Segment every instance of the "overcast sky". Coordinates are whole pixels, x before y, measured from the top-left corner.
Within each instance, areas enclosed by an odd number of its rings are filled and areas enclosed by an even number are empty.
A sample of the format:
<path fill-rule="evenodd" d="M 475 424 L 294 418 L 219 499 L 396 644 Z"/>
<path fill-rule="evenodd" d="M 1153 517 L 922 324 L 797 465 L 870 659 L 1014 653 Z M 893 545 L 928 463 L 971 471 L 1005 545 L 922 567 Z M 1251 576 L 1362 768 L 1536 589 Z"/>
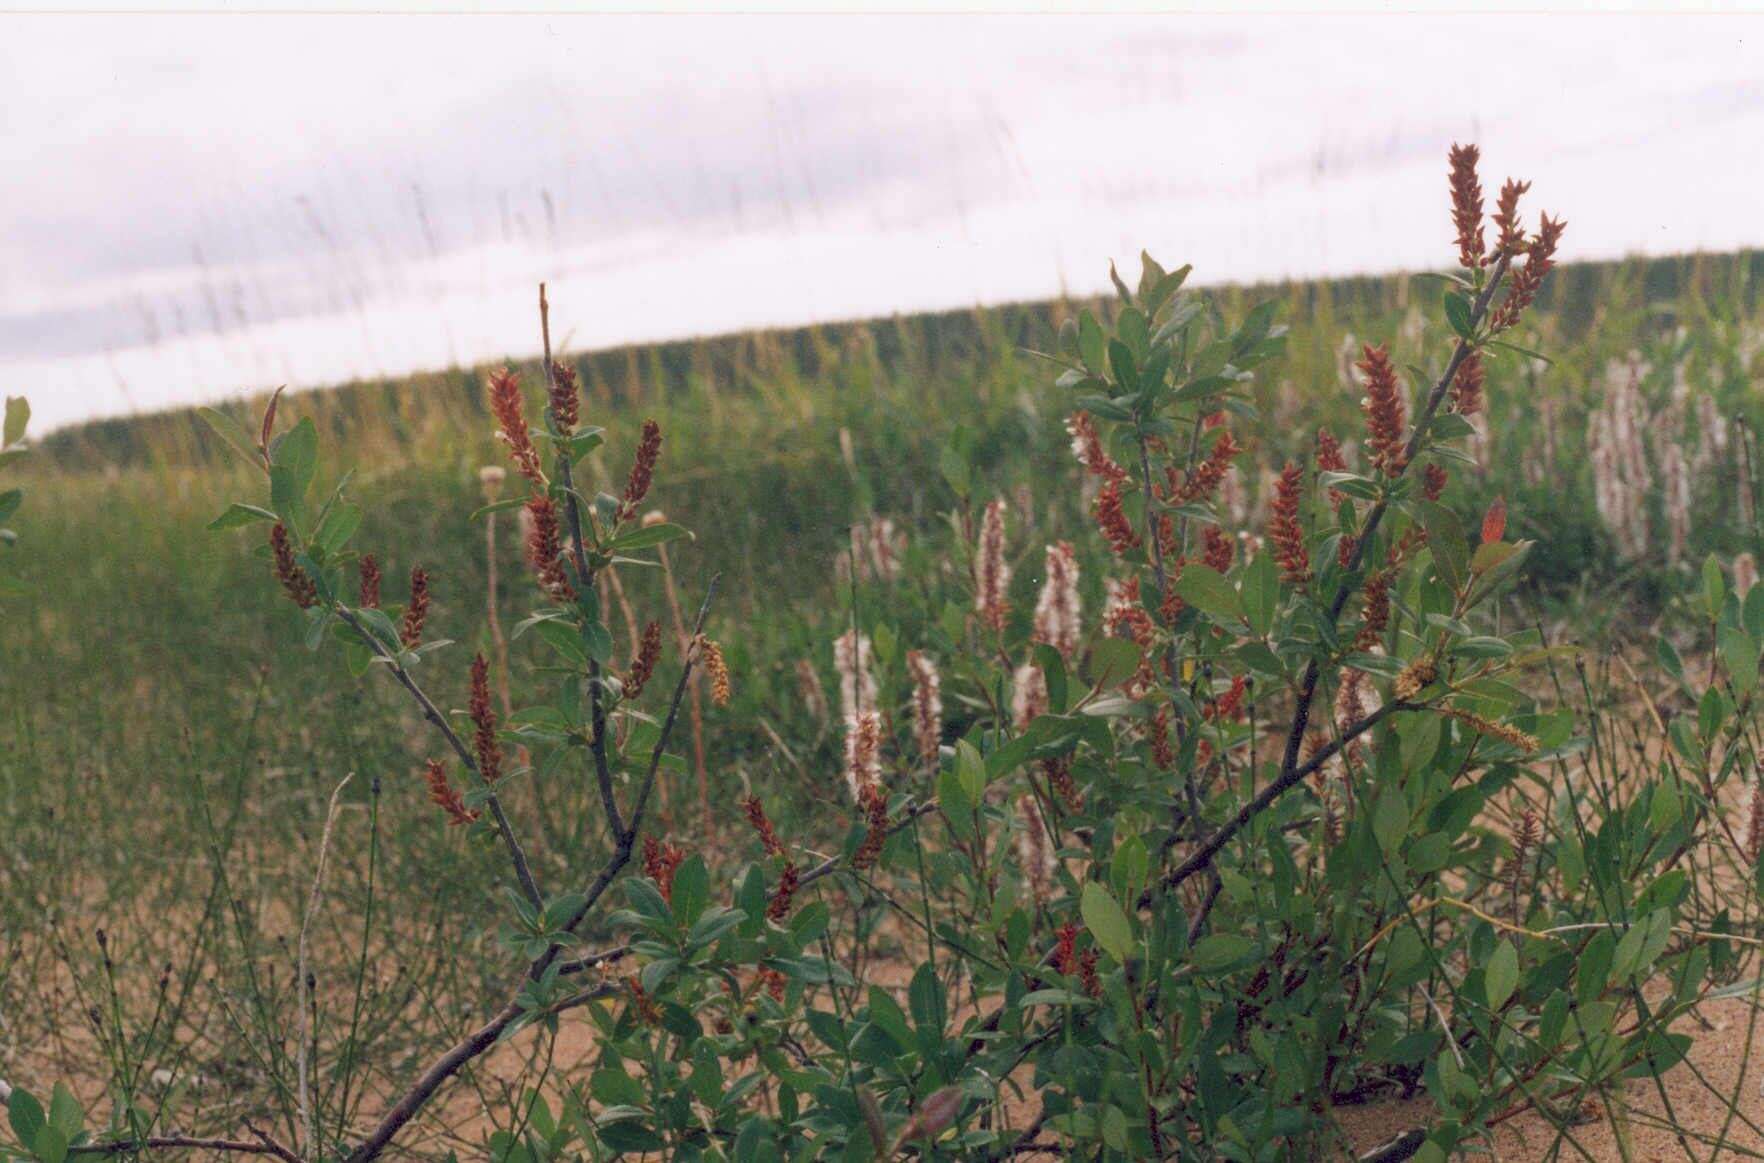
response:
<path fill-rule="evenodd" d="M 1488 188 L 1509 172 L 1534 179 L 1533 205 L 1567 216 L 1569 259 L 1764 243 L 1764 20 L 1728 18 L 1502 16 L 1472 17 L 428 17 L 216 16 L 0 17 L 0 120 L 9 172 L 0 187 L 0 391 L 28 391 L 43 426 L 288 383 L 295 388 L 532 351 L 534 282 L 550 280 L 558 329 L 576 347 L 1032 297 L 1104 287 L 1110 257 L 1129 262 L 1143 246 L 1214 281 L 1438 266 L 1452 254 L 1443 196 L 1444 151 L 1453 139 L 1482 142 Z"/>

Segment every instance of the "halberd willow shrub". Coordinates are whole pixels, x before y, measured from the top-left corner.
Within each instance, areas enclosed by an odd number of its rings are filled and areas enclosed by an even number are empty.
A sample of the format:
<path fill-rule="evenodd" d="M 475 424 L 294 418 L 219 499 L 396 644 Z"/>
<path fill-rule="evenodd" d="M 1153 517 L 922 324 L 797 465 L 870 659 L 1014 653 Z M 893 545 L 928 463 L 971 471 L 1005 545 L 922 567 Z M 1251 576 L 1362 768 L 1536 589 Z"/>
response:
<path fill-rule="evenodd" d="M 283 1144 L 253 1125 L 223 1149 L 305 1160 L 379 1158 L 454 1076 L 524 1029 L 587 1021 L 596 1035 L 593 1070 L 555 1080 L 561 1108 L 532 1089 L 484 1149 L 495 1160 L 596 1159 L 627 1152 L 738 1159 L 1014 1156 L 1259 1160 L 1339 1155 L 1332 1107 L 1383 1093 L 1427 1092 L 1435 1115 L 1378 1156 L 1444 1159 L 1517 1111 L 1536 1107 L 1565 1133 L 1581 1101 L 1627 1075 L 1663 1073 L 1686 1051 L 1670 1023 L 1736 972 L 1749 916 L 1693 880 L 1692 849 L 1713 842 L 1749 889 L 1759 838 L 1727 826 L 1718 793 L 1742 763 L 1764 629 L 1764 587 L 1738 601 L 1713 572 L 1706 601 L 1725 665 L 1698 695 L 1673 654 L 1665 665 L 1701 703 L 1696 727 L 1674 720 L 1675 761 L 1655 773 L 1567 782 L 1572 718 L 1533 701 L 1561 651 L 1502 625 L 1496 601 L 1526 558 L 1497 506 L 1471 531 L 1451 502 L 1451 474 L 1482 398 L 1483 360 L 1532 356 L 1506 342 L 1551 266 L 1562 224 L 1521 225 L 1522 183 L 1504 187 L 1487 243 L 1474 148 L 1452 151 L 1451 186 L 1460 271 L 1443 279 L 1444 351 L 1361 350 L 1363 437 L 1317 432 L 1274 482 L 1265 527 L 1230 528 L 1219 495 L 1259 424 L 1249 385 L 1284 342 L 1270 306 L 1234 324 L 1149 257 L 1107 321 L 1086 312 L 1062 330 L 1057 354 L 1076 466 L 1097 530 L 1088 540 L 1024 546 L 1007 502 L 978 497 L 956 437 L 946 462 L 955 558 L 912 577 L 890 523 L 870 519 L 845 563 L 856 602 L 836 643 L 848 827 L 833 852 L 775 825 L 762 795 L 720 789 L 750 850 L 698 852 L 645 831 L 685 688 L 703 666 L 720 702 L 737 681 L 698 618 L 671 689 L 657 681 L 658 623 L 616 659 L 597 581 L 684 532 L 640 517 L 664 440 L 646 424 L 622 495 L 580 493 L 573 470 L 604 436 L 580 425 L 575 381 L 547 366 L 545 419 L 531 427 L 515 376 L 491 376 L 490 404 L 520 480 L 537 609 L 517 630 L 542 641 L 558 697 L 498 721 L 480 657 L 463 734 L 420 685 L 449 643 L 425 637 L 427 575 L 414 573 L 407 607 L 381 606 L 379 567 L 349 548 L 362 516 L 339 482 L 316 502 L 317 436 L 312 423 L 222 433 L 266 477 L 266 502 L 232 506 L 217 527 L 267 526 L 275 578 L 301 611 L 313 648 L 335 638 L 355 671 L 383 670 L 415 700 L 437 735 L 422 775 L 437 817 L 506 853 L 510 986 L 487 1022 L 451 1036 L 364 1127 L 311 1115 L 332 1100 L 323 1067 L 279 1089 L 306 1141 Z M 578 884 L 539 884 L 503 800 L 581 774 L 596 788 L 603 832 L 593 872 Z M 62 1097 L 48 1115 L 22 1090 L 12 1100 L 19 1150 L 57 1160 L 86 1136 Z M 104 1143 L 198 1147 L 200 1140 L 151 1135 L 129 1094 Z M 1011 584 L 1040 570 L 1033 603 Z M 529 750 L 534 766 L 517 769 L 505 743 Z M 1086 624 L 1085 579 L 1102 610 Z"/>

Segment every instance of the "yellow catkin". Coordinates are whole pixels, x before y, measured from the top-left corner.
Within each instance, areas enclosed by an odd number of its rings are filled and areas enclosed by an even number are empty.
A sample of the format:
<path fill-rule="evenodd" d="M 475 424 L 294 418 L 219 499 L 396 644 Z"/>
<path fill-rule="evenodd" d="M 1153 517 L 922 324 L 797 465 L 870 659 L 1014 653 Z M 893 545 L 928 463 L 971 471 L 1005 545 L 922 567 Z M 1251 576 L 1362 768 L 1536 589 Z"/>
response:
<path fill-rule="evenodd" d="M 711 680 L 711 700 L 718 706 L 728 706 L 732 696 L 732 686 L 729 671 L 720 644 L 702 634 L 697 639 L 705 669 Z"/>
<path fill-rule="evenodd" d="M 1448 708 L 1446 714 L 1483 734 L 1496 738 L 1528 753 L 1535 752 L 1541 744 L 1537 738 L 1510 725 L 1493 721 L 1462 709 Z"/>
<path fill-rule="evenodd" d="M 1409 663 L 1397 677 L 1393 683 L 1392 694 L 1395 701 L 1404 702 L 1411 700 L 1423 689 L 1434 681 L 1437 676 L 1437 666 L 1432 657 L 1424 655 Z"/>

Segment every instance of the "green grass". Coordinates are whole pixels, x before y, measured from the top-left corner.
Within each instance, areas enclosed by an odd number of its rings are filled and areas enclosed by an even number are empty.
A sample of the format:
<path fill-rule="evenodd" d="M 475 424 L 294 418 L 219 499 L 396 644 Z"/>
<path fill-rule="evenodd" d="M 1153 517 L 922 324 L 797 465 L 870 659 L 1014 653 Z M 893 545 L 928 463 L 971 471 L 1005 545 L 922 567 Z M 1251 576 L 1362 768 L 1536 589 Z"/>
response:
<path fill-rule="evenodd" d="M 271 577 L 258 530 L 212 534 L 203 527 L 232 500 L 254 498 L 262 480 L 230 459 L 191 411 L 66 429 L 40 441 L 26 470 L 21 548 L 9 557 L 31 593 L 0 610 L 0 799 L 9 840 L 0 851 L 0 1075 L 77 1076 L 92 1044 L 77 1013 L 105 1001 L 92 930 L 109 930 L 123 1006 L 143 1017 L 164 964 L 188 1005 L 161 1039 L 112 1049 L 160 1062 L 172 1044 L 196 1047 L 190 1067 L 211 1077 L 262 1075 L 251 1055 L 285 1053 L 250 1035 L 289 1005 L 290 947 L 331 788 L 354 772 L 320 945 L 336 990 L 360 967 L 344 956 L 371 906 L 397 920 L 376 940 L 375 982 L 357 1024 L 393 1050 L 480 1000 L 502 959 L 480 919 L 499 879 L 497 852 L 469 848 L 437 825 L 415 773 L 432 744 L 383 676 L 350 679 L 334 649 L 311 655 Z M 1087 521 L 1060 422 L 1069 409 L 1049 367 L 1023 350 L 1053 348 L 1055 326 L 1079 305 L 1047 304 L 675 344 L 581 357 L 587 420 L 610 429 L 587 485 L 617 488 L 638 422 L 653 414 L 668 433 L 653 503 L 699 536 L 672 552 L 683 600 L 694 604 L 713 573 L 724 579 L 711 626 L 729 650 L 738 688 L 733 707 L 709 713 L 711 795 L 725 809 L 744 783 L 769 788 L 787 825 L 827 830 L 819 812 L 838 782 L 837 739 L 810 719 L 796 695 L 794 664 L 812 658 L 831 692 L 830 642 L 853 612 L 833 568 L 851 522 L 873 512 L 893 517 L 927 559 L 950 552 L 943 515 L 959 502 L 938 466 L 953 432 L 965 428 L 977 496 L 1032 494 L 1036 528 L 1013 516 L 1018 606 L 1032 605 L 1041 545 Z M 1658 608 L 1675 568 L 1660 560 L 1620 564 L 1594 509 L 1580 438 L 1610 362 L 1636 349 L 1664 370 L 1648 391 L 1669 395 L 1674 366 L 1725 415 L 1757 418 L 1760 254 L 1563 268 L 1521 342 L 1551 355 L 1549 368 L 1512 357 L 1490 368 L 1490 463 L 1464 475 L 1466 510 L 1504 493 L 1513 535 L 1538 539 L 1532 598 L 1586 635 Z M 354 494 L 370 514 L 355 543 L 381 557 L 392 601 L 419 559 L 435 579 L 431 634 L 460 641 L 426 661 L 424 678 L 443 707 L 462 706 L 468 653 L 488 646 L 478 466 L 500 462 L 475 371 L 286 396 L 283 422 L 310 415 L 321 430 L 321 481 L 355 467 Z M 1218 292 L 1228 314 L 1267 294 L 1286 300 L 1290 350 L 1256 396 L 1285 439 L 1254 449 L 1253 465 L 1303 455 L 1318 422 L 1357 434 L 1357 394 L 1340 379 L 1342 335 L 1391 340 L 1399 358 L 1418 348 L 1415 304 L 1439 288 L 1423 278 L 1394 278 Z M 549 880 L 589 867 L 601 838 L 587 834 L 589 791 L 576 773 L 536 783 L 515 809 Z M 1692 563 L 1754 547 L 1755 534 L 1732 519 L 1733 459 L 1698 481 Z M 502 519 L 500 618 L 510 627 L 533 605 L 511 522 Z M 930 635 L 960 586 L 894 596 L 894 629 Z M 629 584 L 639 616 L 664 616 L 660 578 L 648 573 Z M 1555 459 L 1536 473 L 1548 434 L 1535 418 L 1542 398 L 1555 402 Z M 514 680 L 523 693 L 543 687 L 519 642 Z M 1086 611 L 1100 608 L 1101 568 L 1086 561 Z M 557 303 L 559 319 L 592 305 Z"/>

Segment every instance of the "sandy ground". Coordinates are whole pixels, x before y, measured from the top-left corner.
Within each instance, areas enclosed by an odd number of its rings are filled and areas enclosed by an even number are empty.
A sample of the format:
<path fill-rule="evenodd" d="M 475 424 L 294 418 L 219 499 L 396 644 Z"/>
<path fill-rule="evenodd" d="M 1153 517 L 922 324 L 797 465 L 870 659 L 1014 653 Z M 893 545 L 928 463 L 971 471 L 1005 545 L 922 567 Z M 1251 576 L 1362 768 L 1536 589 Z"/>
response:
<path fill-rule="evenodd" d="M 1689 1060 L 1670 1070 L 1664 1079 L 1664 1101 L 1652 1079 L 1633 1079 L 1605 1097 L 1623 1133 L 1614 1132 L 1611 1115 L 1596 1102 L 1583 1110 L 1584 1121 L 1572 1127 L 1573 1144 L 1562 1138 L 1543 1116 L 1527 1110 L 1499 1125 L 1486 1157 L 1505 1163 L 1570 1160 L 1622 1163 L 1681 1159 L 1703 1161 L 1764 1158 L 1764 1004 L 1755 1016 L 1749 999 L 1735 998 L 1709 1002 L 1701 1011 L 1710 1028 L 1699 1028 L 1693 1019 L 1682 1019 L 1679 1027 L 1695 1036 Z M 543 1043 L 535 1032 L 493 1051 L 475 1073 L 484 1093 L 460 1081 L 447 1088 L 404 1146 L 453 1147 L 466 1158 L 493 1126 L 483 1113 L 485 1097 L 496 1108 L 509 1109 L 499 1080 L 517 1078 L 543 1054 Z M 1356 1156 L 1430 1120 L 1430 1102 L 1422 1097 L 1405 1101 L 1387 1100 L 1336 1109 L 1336 1117 Z M 580 1015 L 563 1023 L 553 1054 L 553 1080 L 580 1080 L 591 1074 L 598 1049 L 593 1025 Z M 903 990 L 912 966 L 892 961 L 874 966 L 872 978 Z M 1040 1103 L 1033 1094 L 1008 1106 L 1006 1124 L 1020 1128 L 1031 1122 Z M 1686 1133 L 1682 1141 L 1658 1124 L 1669 1108 Z M 1734 1096 L 1737 1112 L 1729 1123 L 1728 1096 Z M 97 1079 L 71 1079 L 81 1091 Z M 1748 1026 L 1755 1021 L 1752 1048 L 1747 1054 Z M 79 1042 L 89 1042 L 89 1034 L 69 1030 Z M 1725 1128 L 1726 1138 L 1719 1153 L 1714 1149 Z"/>
<path fill-rule="evenodd" d="M 1764 1157 L 1764 1021 L 1764 1008 L 1759 1014 L 1749 1063 L 1745 1048 L 1753 1009 L 1748 999 L 1737 998 L 1711 1002 L 1702 1009 L 1713 1030 L 1698 1030 L 1693 1022 L 1681 1022 L 1679 1028 L 1696 1035 L 1689 1058 L 1664 1076 L 1665 1102 L 1652 1079 L 1634 1079 L 1607 1097 L 1623 1131 L 1621 1143 L 1603 1107 L 1582 1111 L 1587 1120 L 1570 1129 L 1577 1146 L 1561 1139 L 1549 1121 L 1533 1111 L 1522 1113 L 1498 1127 L 1488 1157 L 1507 1163 L 1562 1160 L 1598 1161 L 1733 1160 Z M 1357 1151 L 1368 1150 L 1429 1119 L 1430 1102 L 1422 1098 L 1338 1109 L 1337 1115 Z M 1666 1114 L 1667 1103 L 1686 1133 L 1683 1142 L 1655 1123 Z M 1737 1096 L 1736 1111 L 1719 1154 L 1714 1151 L 1728 1116 L 1728 1096 Z"/>

